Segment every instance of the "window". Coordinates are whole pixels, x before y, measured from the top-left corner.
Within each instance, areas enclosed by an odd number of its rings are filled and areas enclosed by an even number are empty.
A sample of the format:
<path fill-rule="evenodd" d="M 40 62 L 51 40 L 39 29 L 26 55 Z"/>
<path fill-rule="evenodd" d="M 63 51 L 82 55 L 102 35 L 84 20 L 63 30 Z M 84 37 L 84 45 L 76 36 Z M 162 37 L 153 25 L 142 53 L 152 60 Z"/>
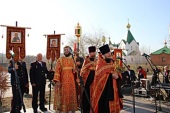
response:
<path fill-rule="evenodd" d="M 165 62 L 165 57 L 164 56 L 161 58 L 162 62 Z"/>

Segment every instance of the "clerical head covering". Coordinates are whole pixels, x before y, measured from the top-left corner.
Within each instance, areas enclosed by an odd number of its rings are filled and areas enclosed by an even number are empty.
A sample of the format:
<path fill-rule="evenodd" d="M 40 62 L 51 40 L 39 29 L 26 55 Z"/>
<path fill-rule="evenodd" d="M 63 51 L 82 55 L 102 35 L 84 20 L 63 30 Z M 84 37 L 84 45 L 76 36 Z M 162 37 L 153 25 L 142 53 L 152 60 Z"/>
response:
<path fill-rule="evenodd" d="M 88 46 L 89 53 L 94 52 L 96 52 L 96 47 L 94 46 L 90 46 L 89 48 Z"/>
<path fill-rule="evenodd" d="M 103 55 L 111 51 L 110 50 L 110 49 L 108 44 L 101 46 L 99 49 L 102 54 Z"/>

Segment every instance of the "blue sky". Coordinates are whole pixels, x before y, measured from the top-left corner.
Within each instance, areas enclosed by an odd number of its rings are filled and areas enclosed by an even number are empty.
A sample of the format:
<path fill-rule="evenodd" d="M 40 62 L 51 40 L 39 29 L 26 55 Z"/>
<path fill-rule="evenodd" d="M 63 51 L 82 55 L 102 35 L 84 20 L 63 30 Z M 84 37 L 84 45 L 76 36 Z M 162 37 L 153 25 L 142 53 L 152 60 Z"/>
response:
<path fill-rule="evenodd" d="M 26 45 L 26 53 L 30 55 L 35 55 L 40 52 L 46 55 L 46 41 L 47 39 L 43 37 L 43 34 L 51 34 L 54 30 L 58 33 L 65 33 L 66 36 L 62 36 L 62 41 L 65 45 L 67 44 L 67 35 L 72 36 L 74 36 L 74 29 L 78 21 L 81 25 L 83 34 L 88 33 L 94 33 L 94 30 L 101 29 L 103 30 L 107 37 L 111 37 L 111 41 L 117 43 L 122 39 L 126 39 L 125 34 L 126 36 L 127 30 L 126 25 L 128 24 L 128 18 L 131 25 L 131 31 L 134 37 L 139 43 L 141 48 L 150 48 L 151 52 L 161 48 L 164 46 L 165 37 L 168 41 L 169 37 L 170 13 L 170 1 L 168 0 L 4 0 L 0 2 L 1 5 L 0 10 L 0 24 L 11 25 L 15 25 L 15 21 L 18 21 L 18 26 L 22 26 L 31 27 L 32 29 L 27 31 L 30 35 L 30 37 L 26 37 L 27 44 Z M 5 42 L 7 38 L 0 38 L 0 52 L 5 52 L 6 46 Z M 4 37 L 6 33 L 6 28 L 0 27 L 0 37 L 3 33 Z"/>

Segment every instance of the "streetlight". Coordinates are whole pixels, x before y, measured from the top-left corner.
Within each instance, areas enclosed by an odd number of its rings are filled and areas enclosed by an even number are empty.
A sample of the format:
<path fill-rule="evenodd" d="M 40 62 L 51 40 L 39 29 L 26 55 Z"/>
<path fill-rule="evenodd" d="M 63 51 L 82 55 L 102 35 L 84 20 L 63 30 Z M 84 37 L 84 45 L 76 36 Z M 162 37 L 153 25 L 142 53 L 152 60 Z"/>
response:
<path fill-rule="evenodd" d="M 80 38 L 82 31 L 82 29 L 80 25 L 79 24 L 78 22 L 77 25 L 75 29 L 75 35 L 77 38 L 77 52 L 79 55 L 79 50 Z"/>

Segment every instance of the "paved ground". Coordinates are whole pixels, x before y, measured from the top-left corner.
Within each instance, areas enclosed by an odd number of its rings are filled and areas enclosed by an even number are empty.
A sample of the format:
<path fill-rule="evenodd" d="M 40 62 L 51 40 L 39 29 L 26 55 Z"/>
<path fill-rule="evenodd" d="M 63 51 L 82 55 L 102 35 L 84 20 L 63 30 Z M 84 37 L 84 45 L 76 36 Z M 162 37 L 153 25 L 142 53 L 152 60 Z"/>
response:
<path fill-rule="evenodd" d="M 138 113 L 152 113 L 156 112 L 156 111 L 155 101 L 151 101 L 150 98 L 139 97 L 135 97 L 135 112 Z M 124 107 L 122 111 L 120 112 L 123 113 L 132 113 L 134 112 L 133 107 L 133 100 L 132 96 L 125 96 L 124 101 Z M 166 102 L 161 102 L 161 106 L 162 110 L 161 112 L 159 110 L 158 113 L 160 113 L 170 113 L 170 102 L 164 103 Z M 159 106 L 159 101 L 156 102 L 157 104 L 157 111 L 160 107 Z"/>
<path fill-rule="evenodd" d="M 150 101 L 149 98 L 139 97 L 135 97 L 135 113 L 152 113 L 156 112 L 156 111 L 155 101 Z M 133 108 L 133 100 L 132 96 L 124 96 L 124 107 L 122 111 L 120 112 L 123 113 L 134 113 Z M 167 102 L 161 101 L 161 105 L 162 111 L 157 111 L 158 113 L 170 113 L 170 102 Z M 9 89 L 6 94 L 5 97 L 9 97 L 13 96 L 10 94 L 12 94 L 11 89 Z M 26 113 L 33 113 L 32 108 L 28 108 L 26 111 Z M 55 111 L 51 110 L 47 110 L 49 111 L 45 113 L 55 113 Z M 160 105 L 158 100 L 157 102 L 157 109 L 161 108 L 158 106 Z M 46 88 L 46 91 L 49 91 L 49 88 Z M 30 94 L 32 91 L 30 86 L 30 88 Z M 80 113 L 80 111 L 75 112 L 78 113 Z M 51 109 L 53 108 L 51 104 Z M 49 108 L 49 106 L 45 106 L 48 108 Z M 8 112 L 3 112 L 6 113 L 10 113 Z M 21 112 L 23 113 L 23 111 Z"/>
<path fill-rule="evenodd" d="M 139 97 L 135 97 L 135 113 L 152 113 L 156 112 L 155 101 L 151 101 L 149 100 L 150 98 Z M 124 96 L 124 107 L 122 111 L 120 112 L 123 113 L 134 113 L 133 110 L 133 103 L 132 99 L 133 100 L 132 96 Z M 161 104 L 162 111 L 156 111 L 159 113 L 170 113 L 170 102 L 168 102 L 166 103 L 162 101 Z M 26 111 L 26 113 L 33 113 L 32 108 L 28 108 Z M 54 113 L 56 112 L 52 110 L 47 110 L 49 111 L 44 113 Z M 157 101 L 157 109 L 161 108 L 159 106 L 159 101 Z M 53 108 L 53 105 L 51 105 L 51 109 Z M 78 113 L 80 113 L 80 111 L 75 112 Z M 46 107 L 49 108 L 48 104 Z M 6 112 L 4 113 L 8 113 L 10 112 Z"/>

